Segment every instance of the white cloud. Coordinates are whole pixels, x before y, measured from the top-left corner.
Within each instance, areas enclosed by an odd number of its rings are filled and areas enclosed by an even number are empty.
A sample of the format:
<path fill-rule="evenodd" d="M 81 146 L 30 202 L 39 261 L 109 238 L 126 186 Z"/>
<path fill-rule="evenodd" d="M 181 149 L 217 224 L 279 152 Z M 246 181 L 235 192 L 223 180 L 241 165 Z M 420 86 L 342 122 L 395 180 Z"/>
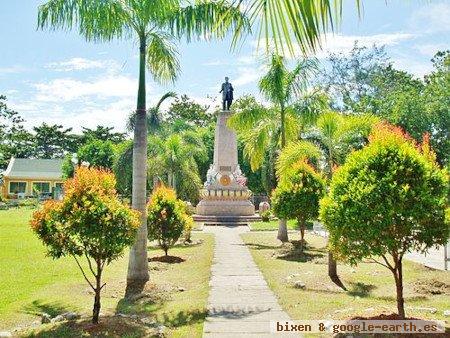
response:
<path fill-rule="evenodd" d="M 236 86 L 243 86 L 252 83 L 256 81 L 262 76 L 263 72 L 261 67 L 239 67 L 238 70 L 238 77 L 232 80 L 232 83 Z"/>
<path fill-rule="evenodd" d="M 49 82 L 34 83 L 34 87 L 38 90 L 35 99 L 39 101 L 50 102 L 66 102 L 82 98 L 91 97 L 109 98 L 110 97 L 135 97 L 137 90 L 137 80 L 133 78 L 122 75 L 109 75 L 89 81 L 82 81 L 69 78 L 61 78 L 52 80 Z"/>
<path fill-rule="evenodd" d="M 66 61 L 52 62 L 45 65 L 45 69 L 46 68 L 56 71 L 62 72 L 77 71 L 93 69 L 108 69 L 112 71 L 118 70 L 119 66 L 117 62 L 113 60 L 93 60 L 79 57 L 75 57 Z"/>
<path fill-rule="evenodd" d="M 427 57 L 431 58 L 435 55 L 437 51 L 441 50 L 445 50 L 449 48 L 449 45 L 444 43 L 428 43 L 424 44 L 418 44 L 413 47 L 416 50 L 421 54 Z"/>
<path fill-rule="evenodd" d="M 26 67 L 19 65 L 12 65 L 14 66 L 6 67 L 1 67 L 0 70 L 0 76 L 9 74 L 13 74 L 22 73 L 28 70 Z"/>
<path fill-rule="evenodd" d="M 356 41 L 358 41 L 359 46 L 371 47 L 375 44 L 378 46 L 391 46 L 396 45 L 403 41 L 413 39 L 411 38 L 417 37 L 413 34 L 403 33 L 397 32 L 399 33 L 391 33 L 371 35 L 336 35 L 328 34 L 323 36 L 323 41 L 324 41 L 322 50 L 315 56 L 319 58 L 325 58 L 330 53 L 345 53 L 350 51 L 353 47 Z"/>
<path fill-rule="evenodd" d="M 427 4 L 414 12 L 409 20 L 409 24 L 412 29 L 419 30 L 423 33 L 428 33 L 449 32 L 450 30 L 449 20 L 450 16 L 450 4 L 447 0 L 447 2 L 441 2 L 437 3 Z"/>
<path fill-rule="evenodd" d="M 396 45 L 403 41 L 415 38 L 418 35 L 406 33 L 397 32 L 395 33 L 390 33 L 370 35 L 359 35 L 327 34 L 323 34 L 321 38 L 322 48 L 314 56 L 320 59 L 326 58 L 329 53 L 347 53 L 352 49 L 356 41 L 358 41 L 358 45 L 369 47 L 374 45 L 383 46 L 383 45 L 390 46 Z M 294 48 L 294 57 L 302 55 L 300 48 Z M 258 48 L 258 40 L 255 40 L 250 43 L 255 49 Z M 262 55 L 261 46 L 257 54 Z M 285 55 L 289 58 L 292 58 L 292 55 Z"/>

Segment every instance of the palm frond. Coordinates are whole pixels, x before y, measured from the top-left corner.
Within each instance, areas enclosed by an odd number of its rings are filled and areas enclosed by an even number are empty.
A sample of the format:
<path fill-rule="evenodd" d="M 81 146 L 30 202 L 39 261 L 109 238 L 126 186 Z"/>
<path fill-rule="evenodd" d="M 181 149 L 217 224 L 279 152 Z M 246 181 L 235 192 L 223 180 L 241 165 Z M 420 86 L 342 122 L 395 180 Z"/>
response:
<path fill-rule="evenodd" d="M 111 0 L 96 1 L 92 0 L 51 0 L 38 7 L 38 29 L 55 29 L 68 30 L 77 27 L 81 35 L 89 41 L 109 41 L 115 38 L 128 38 L 136 27 L 132 14 L 127 9 L 123 1 Z"/>
<path fill-rule="evenodd" d="M 268 147 L 272 143 L 273 135 L 277 127 L 276 122 L 272 119 L 267 119 L 262 121 L 246 133 L 241 136 L 244 142 L 244 155 L 249 161 L 253 172 L 260 168 L 264 160 L 264 156 Z"/>
<path fill-rule="evenodd" d="M 306 159 L 312 163 L 318 163 L 321 157 L 321 152 L 319 148 L 311 142 L 305 141 L 296 141 L 288 144 L 281 152 L 276 162 L 276 173 L 279 178 L 287 175 L 292 169 L 293 165 L 301 160 Z"/>
<path fill-rule="evenodd" d="M 258 25 L 258 40 L 264 44 L 267 53 L 273 47 L 278 54 L 290 53 L 292 55 L 298 54 L 297 45 L 303 55 L 317 51 L 321 46 L 322 35 L 327 32 L 336 28 L 339 24 L 342 13 L 342 6 L 343 0 L 235 0 L 235 6 L 240 5 L 245 5 L 246 9 L 245 13 L 249 18 L 252 26 Z M 241 30 L 236 30 L 232 45 L 236 47 L 236 42 L 241 35 L 246 33 Z M 355 0 L 359 14 L 361 0 Z"/>
<path fill-rule="evenodd" d="M 244 132 L 250 129 L 260 121 L 267 118 L 271 117 L 275 118 L 274 111 L 269 109 L 258 103 L 254 105 L 247 105 L 240 109 L 235 107 L 235 113 L 227 120 L 227 125 L 238 132 Z"/>
<path fill-rule="evenodd" d="M 155 80 L 162 83 L 174 82 L 180 72 L 180 64 L 178 58 L 179 54 L 173 42 L 171 36 L 163 32 L 153 32 L 148 35 L 149 40 L 147 50 L 147 65 Z"/>
<path fill-rule="evenodd" d="M 237 30 L 245 32 L 249 32 L 250 26 L 248 19 L 238 6 L 234 6 L 226 0 L 217 1 L 201 0 L 196 1 L 194 5 L 189 5 L 179 8 L 170 15 L 167 20 L 169 26 L 173 34 L 180 38 L 185 37 L 188 42 L 195 38 L 200 38 L 208 40 L 211 38 L 222 39 L 228 32 Z"/>

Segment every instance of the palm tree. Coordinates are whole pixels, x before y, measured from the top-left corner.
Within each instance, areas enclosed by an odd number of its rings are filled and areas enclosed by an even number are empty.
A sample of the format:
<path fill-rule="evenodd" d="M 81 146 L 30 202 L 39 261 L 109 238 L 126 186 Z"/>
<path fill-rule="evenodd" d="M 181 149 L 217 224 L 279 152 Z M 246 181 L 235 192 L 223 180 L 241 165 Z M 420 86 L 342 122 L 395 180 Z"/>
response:
<path fill-rule="evenodd" d="M 176 191 L 179 198 L 186 200 L 198 199 L 199 191 L 201 184 L 197 163 L 195 158 L 199 156 L 206 156 L 206 149 L 201 139 L 193 131 L 186 131 L 182 133 L 172 134 L 167 137 L 163 136 L 154 136 L 154 148 L 149 152 L 153 160 L 149 166 L 149 175 L 155 177 L 163 177 L 167 184 Z"/>
<path fill-rule="evenodd" d="M 250 113 L 244 110 L 235 114 L 230 120 L 230 125 L 244 134 L 243 138 L 245 143 L 244 152 L 250 154 L 250 162 L 253 170 L 255 170 L 261 165 L 266 150 L 269 144 L 275 139 L 279 145 L 278 149 L 283 149 L 286 145 L 287 141 L 297 139 L 299 127 L 297 114 L 293 106 L 294 99 L 298 97 L 306 91 L 309 77 L 317 70 L 317 64 L 314 60 L 304 59 L 298 62 L 293 70 L 289 70 L 286 65 L 283 57 L 275 54 L 271 57 L 268 73 L 259 80 L 259 87 L 261 92 L 272 104 L 274 108 L 266 108 L 260 105 L 254 105 Z M 280 220 L 279 229 L 277 238 L 283 242 L 288 242 L 288 237 L 286 220 Z"/>
<path fill-rule="evenodd" d="M 127 280 L 127 295 L 141 292 L 149 278 L 148 272 L 146 210 L 147 150 L 146 95 L 146 66 L 157 81 L 164 82 L 174 81 L 180 70 L 174 39 L 183 36 L 189 41 L 194 37 L 213 37 L 222 38 L 230 28 L 241 30 L 247 26 L 242 13 L 225 2 L 199 1 L 193 5 L 181 6 L 184 1 L 178 0 L 51 0 L 39 7 L 38 28 L 69 29 L 77 26 L 80 34 L 89 41 L 100 42 L 108 42 L 114 39 L 137 39 L 139 44 L 139 82 L 133 146 L 133 174 L 132 207 L 141 212 L 141 225 L 130 253 Z"/>
<path fill-rule="evenodd" d="M 282 151 L 277 161 L 277 175 L 282 176 L 291 170 L 293 164 L 302 159 L 306 158 L 318 166 L 322 163 L 322 168 L 330 182 L 332 177 L 334 168 L 344 162 L 346 157 L 352 150 L 362 148 L 367 141 L 367 137 L 373 126 L 379 120 L 371 115 L 361 115 L 357 116 L 353 115 L 346 116 L 332 111 L 327 111 L 319 116 L 315 125 L 308 130 L 304 136 L 305 140 L 292 143 Z M 339 286 L 345 289 L 337 274 L 337 263 L 330 251 L 328 254 L 328 274 L 332 281 Z"/>
<path fill-rule="evenodd" d="M 257 26 L 257 29 L 259 37 L 258 41 L 264 45 L 266 51 L 275 48 L 277 53 L 285 54 L 287 52 L 293 55 L 300 51 L 304 56 L 321 48 L 321 43 L 324 33 L 337 27 L 342 16 L 342 8 L 343 0 L 233 0 L 236 7 L 242 7 L 244 12 L 250 19 L 251 26 Z M 234 35 L 233 46 L 237 46 L 240 38 L 243 34 L 243 30 L 239 26 Z M 359 14 L 361 13 L 361 0 L 354 0 Z"/>
<path fill-rule="evenodd" d="M 161 106 L 167 99 L 171 98 L 175 98 L 177 95 L 175 92 L 169 91 L 162 96 L 159 100 L 156 105 L 152 107 L 147 110 L 147 130 L 148 134 L 154 134 L 160 131 L 162 126 L 163 118 L 161 112 Z M 134 111 L 128 118 L 126 129 L 131 132 L 135 129 L 135 124 L 136 114 Z"/>

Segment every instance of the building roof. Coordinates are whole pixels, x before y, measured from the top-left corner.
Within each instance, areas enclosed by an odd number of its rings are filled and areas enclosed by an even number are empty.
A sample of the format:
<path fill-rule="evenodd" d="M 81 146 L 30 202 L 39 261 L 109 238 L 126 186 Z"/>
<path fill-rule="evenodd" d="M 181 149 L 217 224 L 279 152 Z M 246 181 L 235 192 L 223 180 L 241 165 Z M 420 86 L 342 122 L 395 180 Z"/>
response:
<path fill-rule="evenodd" d="M 13 179 L 38 179 L 57 180 L 62 179 L 62 167 L 63 159 L 31 159 L 15 158 L 11 158 L 11 159 L 7 168 L 3 175 L 4 178 Z"/>

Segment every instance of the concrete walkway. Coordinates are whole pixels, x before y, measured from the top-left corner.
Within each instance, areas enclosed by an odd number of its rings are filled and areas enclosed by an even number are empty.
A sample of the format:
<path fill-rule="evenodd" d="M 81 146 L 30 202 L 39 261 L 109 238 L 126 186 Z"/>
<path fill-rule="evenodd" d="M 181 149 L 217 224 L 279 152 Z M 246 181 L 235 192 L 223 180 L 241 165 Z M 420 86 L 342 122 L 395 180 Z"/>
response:
<path fill-rule="evenodd" d="M 249 229 L 245 226 L 230 227 L 220 226 L 204 227 L 204 231 L 215 234 L 214 259 L 212 269 L 212 275 L 210 283 L 210 293 L 208 303 L 208 316 L 204 324 L 203 337 L 287 337 L 291 335 L 283 334 L 270 334 L 270 321 L 285 321 L 291 319 L 280 307 L 275 296 L 269 288 L 261 273 L 252 259 L 249 249 L 245 246 L 239 235 Z"/>

